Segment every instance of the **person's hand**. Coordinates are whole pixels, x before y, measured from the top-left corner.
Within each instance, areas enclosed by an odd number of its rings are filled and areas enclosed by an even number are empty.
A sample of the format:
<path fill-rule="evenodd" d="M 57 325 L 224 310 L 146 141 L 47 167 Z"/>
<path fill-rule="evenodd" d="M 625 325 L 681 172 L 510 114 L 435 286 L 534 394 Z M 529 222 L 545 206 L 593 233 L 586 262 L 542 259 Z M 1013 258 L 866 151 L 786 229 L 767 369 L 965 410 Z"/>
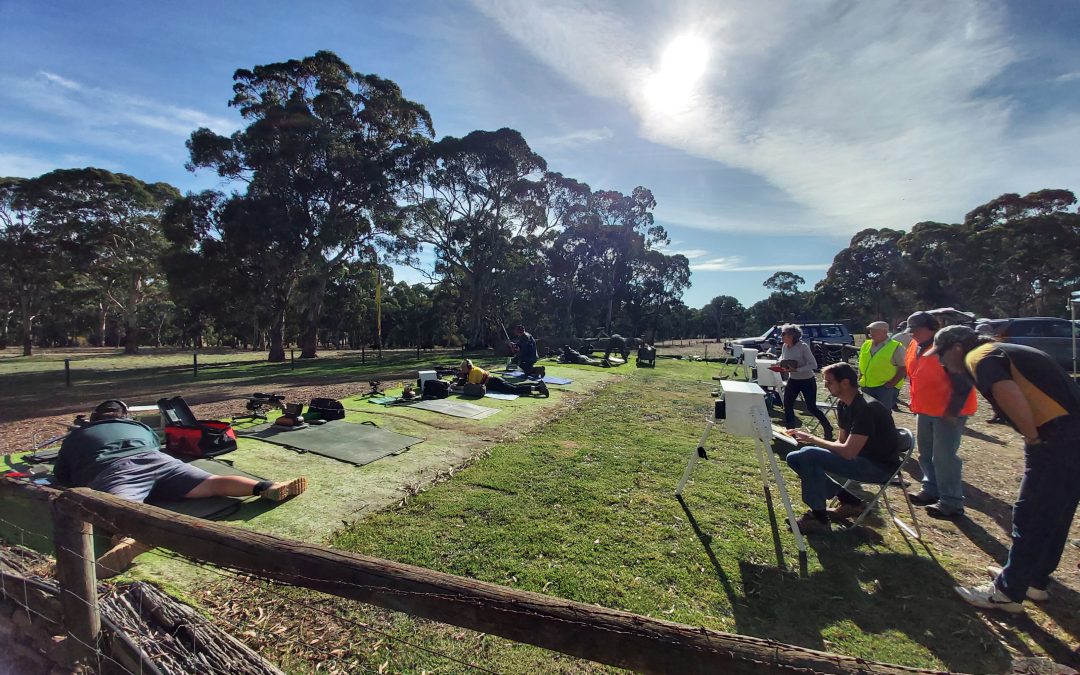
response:
<path fill-rule="evenodd" d="M 808 443 L 812 441 L 813 437 L 812 435 L 800 429 L 788 429 L 787 432 L 792 438 L 801 443 Z"/>

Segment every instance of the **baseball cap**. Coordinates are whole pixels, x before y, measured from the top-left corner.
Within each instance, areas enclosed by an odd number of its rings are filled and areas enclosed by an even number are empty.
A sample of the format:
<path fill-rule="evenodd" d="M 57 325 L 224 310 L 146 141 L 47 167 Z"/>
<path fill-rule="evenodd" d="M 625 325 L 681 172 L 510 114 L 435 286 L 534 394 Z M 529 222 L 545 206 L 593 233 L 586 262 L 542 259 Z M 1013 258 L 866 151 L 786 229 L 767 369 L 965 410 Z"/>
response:
<path fill-rule="evenodd" d="M 933 346 L 922 355 L 927 356 L 934 355 L 945 351 L 956 345 L 972 339 L 976 338 L 977 334 L 972 328 L 962 325 L 952 325 L 939 330 L 935 335 L 933 341 Z"/>
<path fill-rule="evenodd" d="M 889 330 L 889 326 L 887 322 L 881 320 L 872 322 L 866 326 L 866 330 L 873 330 L 878 329 L 887 331 Z"/>
<path fill-rule="evenodd" d="M 918 311 L 910 315 L 907 320 L 908 330 L 913 331 L 920 328 L 925 328 L 936 331 L 941 326 L 936 317 L 928 312 L 922 311 Z"/>

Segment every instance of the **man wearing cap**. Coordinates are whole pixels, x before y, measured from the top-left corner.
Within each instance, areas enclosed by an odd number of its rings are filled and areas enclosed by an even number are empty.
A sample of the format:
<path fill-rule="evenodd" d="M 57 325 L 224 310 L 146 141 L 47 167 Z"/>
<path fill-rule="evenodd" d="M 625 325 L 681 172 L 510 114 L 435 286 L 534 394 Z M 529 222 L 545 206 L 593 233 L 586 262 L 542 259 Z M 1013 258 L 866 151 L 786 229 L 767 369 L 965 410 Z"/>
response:
<path fill-rule="evenodd" d="M 1046 601 L 1049 578 L 1059 563 L 1080 498 L 1080 388 L 1052 358 L 1038 350 L 1021 344 L 997 343 L 965 326 L 949 326 L 935 334 L 933 352 L 950 372 L 971 379 L 996 412 L 1024 437 L 1025 470 L 1013 512 L 1012 545 L 1005 568 L 987 567 L 994 580 L 985 586 L 955 587 L 964 600 L 978 607 L 1002 609 L 1014 613 L 1023 611 L 1023 600 Z"/>
<path fill-rule="evenodd" d="M 932 346 L 934 335 L 940 327 L 937 318 L 927 312 L 919 311 L 908 317 L 908 328 L 913 338 L 907 349 L 905 362 L 907 375 L 910 381 L 910 411 L 917 415 L 917 443 L 920 467 L 923 474 L 922 489 L 909 497 L 913 504 L 925 505 L 928 515 L 941 518 L 954 518 L 963 515 L 964 503 L 962 487 L 962 459 L 957 455 L 967 418 L 977 410 L 975 391 L 969 378 L 947 372 L 938 359 L 925 355 Z"/>
<path fill-rule="evenodd" d="M 875 321 L 866 326 L 869 337 L 861 346 L 859 356 L 859 385 L 863 393 L 872 396 L 882 403 L 891 412 L 895 406 L 899 390 L 903 385 L 906 372 L 905 361 L 905 354 L 899 342 L 889 337 L 888 332 L 889 324 L 884 321 Z"/>
<path fill-rule="evenodd" d="M 896 325 L 896 330 L 892 336 L 893 339 L 900 343 L 906 352 L 907 347 L 913 339 L 908 329 L 907 321 L 902 321 Z"/>

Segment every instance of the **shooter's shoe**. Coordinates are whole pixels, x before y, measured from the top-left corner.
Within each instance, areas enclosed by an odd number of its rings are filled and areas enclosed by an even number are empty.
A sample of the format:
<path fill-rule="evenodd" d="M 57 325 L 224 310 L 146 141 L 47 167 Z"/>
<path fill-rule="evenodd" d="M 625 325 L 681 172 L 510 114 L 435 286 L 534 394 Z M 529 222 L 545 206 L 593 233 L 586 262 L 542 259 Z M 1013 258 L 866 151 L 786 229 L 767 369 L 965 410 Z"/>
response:
<path fill-rule="evenodd" d="M 546 376 L 546 370 L 545 366 L 539 366 L 534 369 L 535 374 L 542 378 Z"/>
<path fill-rule="evenodd" d="M 856 505 L 851 504 L 841 503 L 836 508 L 828 509 L 829 517 L 833 520 L 839 520 L 856 519 L 864 513 L 866 509 L 865 503 Z"/>
<path fill-rule="evenodd" d="M 536 391 L 543 397 L 549 397 L 550 393 L 546 383 L 541 380 L 537 383 L 536 387 Z"/>
<path fill-rule="evenodd" d="M 942 519 L 955 519 L 964 516 L 964 508 L 947 505 L 940 501 L 937 502 L 926 506 L 926 513 L 932 517 Z"/>
<path fill-rule="evenodd" d="M 1038 602 L 1042 602 L 1049 599 L 1049 594 L 1047 590 L 1039 588 L 1030 585 L 1026 592 L 1026 599 Z M 1002 567 L 995 565 L 988 565 L 986 570 L 991 579 L 995 579 L 1002 573 Z"/>
<path fill-rule="evenodd" d="M 307 481 L 306 477 L 300 477 L 287 482 L 283 482 L 275 483 L 260 494 L 260 498 L 275 502 L 282 502 L 301 494 L 307 489 Z"/>
<path fill-rule="evenodd" d="M 806 535 L 817 534 L 827 534 L 831 533 L 831 525 L 827 520 L 823 522 L 816 517 L 812 511 L 808 511 L 796 521 L 801 533 Z"/>
<path fill-rule="evenodd" d="M 936 503 L 938 500 L 938 496 L 933 496 L 924 491 L 908 494 L 908 501 L 917 506 L 925 506 Z"/>
<path fill-rule="evenodd" d="M 1011 613 L 1020 613 L 1025 612 L 1022 603 L 1015 602 L 999 590 L 993 582 L 982 586 L 972 587 L 957 586 L 953 588 L 965 601 L 974 606 L 989 609 L 999 609 Z"/>
<path fill-rule="evenodd" d="M 95 566 L 97 579 L 103 579 L 112 577 L 127 569 L 135 557 L 153 549 L 153 547 L 141 543 L 130 537 L 114 537 L 114 546 L 96 560 Z"/>

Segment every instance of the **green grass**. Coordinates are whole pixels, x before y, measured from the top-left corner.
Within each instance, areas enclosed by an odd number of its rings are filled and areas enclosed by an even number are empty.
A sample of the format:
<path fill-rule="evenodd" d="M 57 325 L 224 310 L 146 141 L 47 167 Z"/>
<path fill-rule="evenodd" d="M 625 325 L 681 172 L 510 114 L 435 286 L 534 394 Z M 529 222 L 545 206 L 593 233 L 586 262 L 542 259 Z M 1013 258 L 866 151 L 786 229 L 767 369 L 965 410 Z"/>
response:
<path fill-rule="evenodd" d="M 751 444 L 718 431 L 711 439 L 710 460 L 700 465 L 684 492 L 686 509 L 672 493 L 710 407 L 708 379 L 716 366 L 667 361 L 654 371 L 636 371 L 602 391 L 579 409 L 512 444 L 498 445 L 489 457 L 397 509 L 385 511 L 343 529 L 333 539 L 334 546 L 500 584 L 675 621 L 907 665 L 982 672 L 1003 669 L 1010 657 L 972 611 L 952 597 L 950 575 L 921 548 L 913 551 L 895 532 L 880 525 L 867 535 L 837 533 L 827 540 L 812 539 L 807 578 L 798 575 L 794 542 L 788 531 L 773 532 Z M 456 629 L 399 617 L 391 620 L 392 632 L 475 660 L 472 643 L 447 639 Z M 481 666 L 520 673 L 545 661 L 544 652 L 499 641 L 486 643 Z M 393 670 L 408 670 L 417 665 L 407 650 L 388 657 Z M 786 567 L 779 567 L 774 541 L 778 536 Z M 798 478 L 787 472 L 788 485 L 798 494 Z"/>

